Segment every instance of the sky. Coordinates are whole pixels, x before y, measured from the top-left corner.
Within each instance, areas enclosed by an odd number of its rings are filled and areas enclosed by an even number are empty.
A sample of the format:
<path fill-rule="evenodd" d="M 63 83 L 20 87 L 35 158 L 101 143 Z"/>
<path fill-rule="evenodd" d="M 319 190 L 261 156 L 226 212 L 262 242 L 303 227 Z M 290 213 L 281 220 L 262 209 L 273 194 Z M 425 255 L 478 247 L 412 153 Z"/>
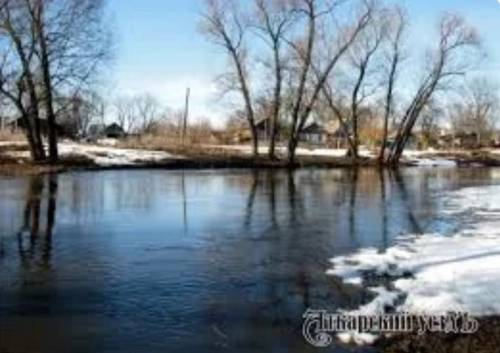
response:
<path fill-rule="evenodd" d="M 208 118 L 216 125 L 222 125 L 228 108 L 227 104 L 217 98 L 217 88 L 214 82 L 215 77 L 224 70 L 226 62 L 220 49 L 207 42 L 197 30 L 200 14 L 202 10 L 203 0 L 109 0 L 110 21 L 115 33 L 116 43 L 115 59 L 111 67 L 108 85 L 112 96 L 148 93 L 156 97 L 160 103 L 173 109 L 183 109 L 186 87 L 191 87 L 191 119 Z M 440 15 L 445 11 L 457 12 L 465 16 L 470 23 L 477 27 L 484 42 L 488 57 L 480 64 L 480 70 L 500 80 L 500 0 L 402 0 L 396 2 L 405 5 L 409 12 L 411 21 L 410 44 L 412 48 L 423 48 L 435 42 L 436 24 Z"/>

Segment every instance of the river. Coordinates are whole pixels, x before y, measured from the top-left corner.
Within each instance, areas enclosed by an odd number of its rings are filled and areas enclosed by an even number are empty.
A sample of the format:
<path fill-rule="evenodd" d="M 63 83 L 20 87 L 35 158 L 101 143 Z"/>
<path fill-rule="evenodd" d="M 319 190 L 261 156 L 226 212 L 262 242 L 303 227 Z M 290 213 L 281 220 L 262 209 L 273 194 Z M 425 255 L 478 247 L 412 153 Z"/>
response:
<path fill-rule="evenodd" d="M 388 248 L 398 235 L 438 231 L 444 234 L 453 230 L 454 223 L 441 217 L 439 195 L 461 187 L 488 185 L 500 182 L 500 171 L 495 169 L 414 169 L 380 173 L 376 169 L 345 170 L 258 171 L 238 170 L 200 171 L 164 171 L 158 170 L 79 172 L 31 177 L 0 177 L 0 352 L 54 353 L 119 352 L 310 352 L 317 351 L 306 342 L 301 333 L 304 312 L 309 308 L 332 310 L 354 308 L 370 300 L 371 295 L 326 274 L 333 256 L 345 255 L 365 247 Z M 352 348 L 337 345 L 320 352 L 352 352 Z M 377 352 L 371 348 L 356 348 L 355 352 Z"/>

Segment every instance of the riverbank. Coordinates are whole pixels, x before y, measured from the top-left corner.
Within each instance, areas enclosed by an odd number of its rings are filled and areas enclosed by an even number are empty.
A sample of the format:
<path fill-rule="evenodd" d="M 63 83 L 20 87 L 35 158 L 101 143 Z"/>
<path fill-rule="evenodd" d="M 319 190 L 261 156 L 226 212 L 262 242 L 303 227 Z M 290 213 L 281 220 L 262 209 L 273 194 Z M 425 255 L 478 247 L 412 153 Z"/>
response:
<path fill-rule="evenodd" d="M 500 270 L 498 266 L 500 259 L 500 234 L 498 228 L 500 221 L 499 194 L 500 188 L 497 184 L 479 187 L 466 187 L 435 196 L 440 208 L 440 221 L 449 228 L 437 228 L 431 233 L 402 235 L 397 238 L 395 244 L 382 252 L 374 248 L 365 248 L 349 255 L 336 257 L 331 260 L 333 266 L 327 273 L 340 279 L 345 283 L 369 289 L 375 294 L 374 299 L 347 314 L 356 315 L 378 315 L 390 312 L 430 315 L 445 315 L 449 313 L 466 313 L 480 321 L 479 332 L 467 335 L 452 334 L 402 335 L 388 338 L 353 332 L 339 335 L 339 339 L 345 343 L 370 344 L 377 341 L 391 352 L 497 352 L 486 349 L 476 350 L 469 347 L 498 347 L 500 335 L 500 305 L 495 299 L 499 290 Z"/>
<path fill-rule="evenodd" d="M 22 141 L 0 141 L 0 174 L 38 174 L 76 170 L 140 169 L 150 168 L 167 169 L 209 169 L 232 168 L 273 169 L 289 168 L 286 159 L 286 147 L 278 147 L 277 152 L 279 159 L 274 161 L 267 159 L 267 148 L 263 147 L 259 149 L 260 159 L 254 159 L 249 146 L 239 145 L 198 145 L 190 146 L 174 145 L 156 149 L 148 149 L 144 146 L 135 144 L 131 145 L 115 140 L 103 140 L 95 144 L 78 143 L 71 141 L 64 141 L 59 144 L 60 154 L 60 162 L 56 165 L 35 164 L 31 162 L 27 144 Z M 438 167 L 474 166 L 500 166 L 500 151 L 488 150 L 468 152 L 464 151 L 442 151 L 429 150 L 425 151 L 407 151 L 401 164 L 405 166 Z M 301 168 L 311 167 L 322 168 L 347 168 L 353 166 L 352 160 L 346 157 L 347 150 L 319 148 L 298 148 L 296 167 Z M 373 151 L 362 149 L 360 153 L 361 157 L 357 162 L 356 166 L 377 166 L 376 155 Z"/>
<path fill-rule="evenodd" d="M 263 156 L 256 160 L 249 154 L 217 147 L 203 146 L 196 146 L 187 148 L 180 146 L 174 146 L 161 150 L 150 150 L 135 148 L 124 148 L 116 146 L 64 142 L 59 145 L 60 153 L 60 162 L 56 165 L 38 164 L 31 162 L 27 145 L 20 142 L 5 142 L 0 144 L 0 173 L 17 175 L 24 174 L 40 174 L 54 172 L 62 172 L 76 170 L 107 170 L 130 169 L 216 169 L 229 168 L 280 169 L 289 168 L 285 158 L 273 161 Z M 338 168 L 350 167 L 353 163 L 345 157 L 307 156 L 302 155 L 297 157 L 297 167 Z M 375 161 L 369 158 L 364 158 L 359 161 L 360 166 L 368 166 L 375 165 Z"/>
<path fill-rule="evenodd" d="M 442 284 L 452 295 L 461 289 L 494 303 L 496 290 L 485 291 L 483 286 L 471 285 L 470 279 L 498 283 L 486 270 L 489 262 L 495 271 L 495 239 L 475 230 L 470 236 L 456 237 L 455 218 L 495 230 L 495 209 L 500 173 L 494 168 L 414 168 L 380 175 L 376 169 L 364 168 L 357 173 L 347 170 L 300 170 L 292 175 L 282 171 L 223 170 L 212 172 L 166 172 L 158 170 L 94 173 L 73 173 L 36 178 L 2 178 L 2 230 L 0 239 L 2 299 L 2 340 L 5 352 L 60 352 L 53 342 L 71 342 L 79 351 L 96 351 L 93 342 L 117 342 L 125 352 L 133 339 L 135 345 L 131 351 L 181 345 L 192 351 L 202 351 L 215 342 L 233 351 L 244 345 L 256 351 L 287 350 L 292 345 L 298 353 L 312 350 L 301 334 L 302 314 L 308 308 L 335 310 L 342 308 L 355 309 L 375 298 L 364 289 L 357 289 L 355 276 L 346 284 L 325 274 L 325 270 L 335 267 L 327 259 L 367 253 L 365 249 L 378 249 L 374 258 L 395 277 L 385 276 L 379 286 L 398 281 L 401 273 L 418 288 L 439 294 L 432 285 Z M 406 335 L 383 338 L 370 347 L 342 346 L 332 352 L 463 352 L 469 344 L 472 352 L 496 352 L 487 348 L 499 328 L 487 318 L 481 319 L 480 332 L 470 336 L 432 334 L 428 336 Z M 415 237 L 400 239 L 399 234 L 426 234 L 441 232 L 443 241 Z M 178 317 L 186 317 L 187 336 L 178 332 Z M 382 248 L 399 261 L 382 262 Z M 193 342 L 191 332 L 200 332 L 201 341 Z M 370 289 L 374 277 L 360 276 L 369 280 L 363 285 Z M 215 303 L 208 308 L 201 298 L 210 298 Z M 421 285 L 428 274 L 437 281 Z M 418 299 L 422 291 L 405 297 Z M 453 278 L 442 277 L 443 273 L 454 273 Z M 345 261 L 344 266 L 354 266 L 353 261 Z M 175 289 L 166 294 L 165 288 Z"/>
<path fill-rule="evenodd" d="M 376 345 L 381 352 L 388 353 L 473 353 L 481 352 L 482 353 L 497 353 L 500 345 L 500 316 L 492 316 L 479 319 L 479 331 L 473 334 L 436 333 L 421 335 L 415 333 L 407 335 L 397 335 L 390 337 L 385 337 L 379 340 Z"/>

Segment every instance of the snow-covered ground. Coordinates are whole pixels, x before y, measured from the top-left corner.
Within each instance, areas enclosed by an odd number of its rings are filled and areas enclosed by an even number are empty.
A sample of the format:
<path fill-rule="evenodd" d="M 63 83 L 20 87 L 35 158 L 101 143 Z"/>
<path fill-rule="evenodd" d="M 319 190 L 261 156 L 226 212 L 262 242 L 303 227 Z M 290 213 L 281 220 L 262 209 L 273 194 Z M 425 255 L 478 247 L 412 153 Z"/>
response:
<path fill-rule="evenodd" d="M 0 147 L 17 146 L 21 146 L 26 145 L 26 142 L 20 141 L 0 141 Z"/>
<path fill-rule="evenodd" d="M 160 160 L 182 158 L 165 152 L 125 149 L 116 148 L 117 143 L 117 139 L 103 139 L 94 144 L 84 144 L 68 141 L 64 141 L 60 143 L 60 148 L 63 156 L 65 153 L 84 156 L 91 158 L 97 165 L 130 165 L 147 162 L 154 162 Z M 457 162 L 453 160 L 440 157 L 439 152 L 433 149 L 423 150 L 424 151 L 410 150 L 406 150 L 403 156 L 405 161 L 420 167 L 457 167 Z M 347 155 L 347 149 L 313 148 L 305 148 L 301 147 L 296 150 L 297 156 L 308 157 L 324 157 L 341 158 Z M 250 145 L 207 145 L 206 148 L 216 148 L 251 155 L 252 149 Z M 368 158 L 376 158 L 377 152 L 362 147 L 360 150 L 360 156 Z M 19 158 L 29 158 L 28 152 L 18 151 L 13 151 L 5 153 L 12 157 Z M 26 145 L 26 142 L 7 141 L 5 142 L 0 141 L 0 147 L 17 146 Z M 277 147 L 277 154 L 286 155 L 287 151 L 286 147 Z M 268 151 L 267 145 L 259 148 L 259 153 L 263 155 L 267 155 Z M 500 150 L 492 150 L 488 153 L 500 155 Z"/>
<path fill-rule="evenodd" d="M 375 300 L 349 314 L 359 314 L 370 315 L 382 313 L 387 306 L 394 307 L 397 311 L 415 314 L 444 314 L 448 312 L 465 312 L 478 316 L 500 314 L 500 302 L 495 299 L 500 290 L 500 186 L 469 187 L 452 192 L 442 198 L 442 214 L 448 217 L 456 217 L 460 219 L 461 231 L 449 238 L 440 234 L 412 235 L 401 237 L 398 244 L 381 253 L 374 249 L 365 249 L 355 254 L 331 259 L 334 267 L 327 273 L 340 277 L 347 283 L 361 286 L 368 276 L 378 275 L 391 278 L 390 288 L 370 288 L 376 295 Z M 338 336 L 341 340 L 359 343 L 371 343 L 375 337 L 369 334 L 346 333 Z"/>
<path fill-rule="evenodd" d="M 297 156 L 306 156 L 329 157 L 334 157 L 339 158 L 347 156 L 347 150 L 345 149 L 316 148 L 297 148 L 296 153 Z M 252 147 L 249 145 L 217 145 L 212 147 L 235 151 L 246 154 L 252 154 Z M 367 149 L 361 148 L 359 152 L 361 156 L 366 157 L 373 157 L 376 155 Z M 287 147 L 277 147 L 276 150 L 278 154 L 287 155 Z M 260 146 L 259 149 L 259 154 L 264 155 L 268 153 L 268 146 Z"/>
<path fill-rule="evenodd" d="M 424 167 L 456 167 L 457 163 L 452 160 L 439 157 L 437 150 L 432 149 L 422 151 L 412 150 L 406 150 L 403 155 L 405 160 L 417 166 Z M 296 152 L 296 156 L 309 157 L 326 157 L 341 158 L 347 155 L 347 149 L 316 148 L 298 148 Z M 246 154 L 251 154 L 252 152 L 251 146 L 247 145 L 219 145 L 217 146 L 210 146 L 222 149 L 235 151 Z M 361 157 L 371 158 L 375 158 L 378 153 L 365 148 L 361 148 L 359 153 Z M 268 149 L 265 145 L 259 148 L 259 154 L 264 155 L 268 154 Z M 286 155 L 287 151 L 285 147 L 278 147 L 277 150 L 278 154 Z"/>
<path fill-rule="evenodd" d="M 456 167 L 457 165 L 456 161 L 444 158 L 438 156 L 439 151 L 431 148 L 426 150 L 405 150 L 403 154 L 403 158 L 408 162 L 420 167 Z"/>
<path fill-rule="evenodd" d="M 103 166 L 124 165 L 139 165 L 145 163 L 157 162 L 165 160 L 180 159 L 181 157 L 166 152 L 118 148 L 107 146 L 87 145 L 83 144 L 64 142 L 59 145 L 59 148 L 61 155 L 74 155 L 87 157 L 94 161 L 97 165 Z"/>
<path fill-rule="evenodd" d="M 88 158 L 97 165 L 102 166 L 117 166 L 138 165 L 169 160 L 182 159 L 183 157 L 171 154 L 166 152 L 130 149 L 125 149 L 113 147 L 112 141 L 106 141 L 106 145 L 97 145 L 85 144 L 67 141 L 59 142 L 59 152 L 62 157 L 67 156 L 76 156 Z M 11 157 L 29 159 L 29 151 L 10 151 L 4 153 Z M 19 145 L 10 143 L 5 145 Z"/>
<path fill-rule="evenodd" d="M 415 158 L 407 159 L 407 161 L 419 167 L 445 167 L 452 168 L 457 166 L 457 162 L 449 159 L 441 158 L 435 157 L 437 158 L 422 158 L 418 157 L 420 158 Z"/>

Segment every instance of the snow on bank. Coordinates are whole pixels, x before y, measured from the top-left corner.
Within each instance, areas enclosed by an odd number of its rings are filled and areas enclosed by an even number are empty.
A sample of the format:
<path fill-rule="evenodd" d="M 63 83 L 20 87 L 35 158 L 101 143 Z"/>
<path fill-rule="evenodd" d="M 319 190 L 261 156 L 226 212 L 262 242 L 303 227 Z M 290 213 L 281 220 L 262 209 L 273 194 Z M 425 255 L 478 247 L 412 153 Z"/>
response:
<path fill-rule="evenodd" d="M 59 145 L 59 149 L 62 156 L 67 155 L 84 156 L 94 161 L 97 165 L 104 166 L 138 165 L 146 163 L 159 162 L 165 160 L 180 159 L 181 157 L 164 152 L 143 150 L 125 149 L 110 147 L 63 142 Z"/>
<path fill-rule="evenodd" d="M 457 162 L 452 160 L 439 157 L 435 154 L 440 153 L 436 150 L 431 148 L 426 150 L 404 150 L 403 156 L 407 162 L 419 167 L 457 167 Z"/>
<path fill-rule="evenodd" d="M 23 141 L 0 141 L 0 147 L 8 147 L 13 146 L 15 147 L 27 145 L 27 143 Z"/>
<path fill-rule="evenodd" d="M 411 159 L 409 162 L 419 167 L 445 167 L 452 168 L 457 166 L 457 162 L 452 160 L 440 158 L 418 158 L 414 159 Z"/>
<path fill-rule="evenodd" d="M 299 147 L 296 151 L 296 156 L 309 157 L 330 157 L 341 158 L 347 156 L 347 149 L 316 148 L 305 148 Z M 211 147 L 235 151 L 249 155 L 252 154 L 252 150 L 251 146 L 247 145 L 218 145 L 212 146 L 208 145 L 207 147 Z M 364 157 L 373 158 L 375 157 L 375 154 L 367 149 L 361 148 L 359 152 L 360 156 Z M 264 146 L 260 146 L 258 150 L 260 155 L 268 155 L 268 147 Z M 276 149 L 277 153 L 284 155 L 288 153 L 286 147 L 277 147 Z"/>
<path fill-rule="evenodd" d="M 368 276 L 378 275 L 390 278 L 391 284 L 388 289 L 370 288 L 376 295 L 374 300 L 351 314 L 359 314 L 370 315 L 383 313 L 386 307 L 395 307 L 396 311 L 417 314 L 444 314 L 448 312 L 466 312 L 478 316 L 500 314 L 500 302 L 495 299 L 500 290 L 500 186 L 487 186 L 483 187 L 467 188 L 448 194 L 443 201 L 444 214 L 458 217 L 463 220 L 461 232 L 449 237 L 437 234 L 430 234 L 401 238 L 398 244 L 381 253 L 374 249 L 365 249 L 355 254 L 332 259 L 333 267 L 327 274 L 338 276 L 348 283 L 361 285 Z M 375 337 L 367 334 L 345 333 L 338 336 L 343 341 L 370 344 Z M 395 305 L 399 298 L 399 304 Z"/>
<path fill-rule="evenodd" d="M 457 163 L 453 160 L 442 158 L 437 155 L 439 151 L 433 149 L 421 150 L 423 151 L 413 150 L 405 150 L 404 154 L 403 154 L 405 161 L 419 167 L 456 167 Z M 317 148 L 303 148 L 301 147 L 296 149 L 296 155 L 302 157 L 323 157 L 342 158 L 347 155 L 347 149 Z M 230 151 L 234 151 L 250 155 L 252 152 L 251 146 L 245 145 L 218 145 L 206 147 L 214 147 Z M 358 154 L 362 157 L 376 159 L 378 151 L 372 151 L 366 148 L 361 148 Z M 259 149 L 259 155 L 267 155 L 268 151 L 268 147 L 262 145 Z M 287 149 L 284 147 L 277 147 L 277 153 L 283 155 L 287 155 Z"/>
<path fill-rule="evenodd" d="M 129 166 L 160 162 L 166 160 L 182 159 L 183 157 L 171 154 L 166 152 L 117 148 L 110 146 L 104 146 L 76 143 L 74 142 L 64 141 L 58 144 L 60 156 L 84 157 L 92 161 L 97 165 L 102 166 Z M 30 159 L 29 151 L 9 151 L 4 154 L 14 158 L 25 159 Z"/>

